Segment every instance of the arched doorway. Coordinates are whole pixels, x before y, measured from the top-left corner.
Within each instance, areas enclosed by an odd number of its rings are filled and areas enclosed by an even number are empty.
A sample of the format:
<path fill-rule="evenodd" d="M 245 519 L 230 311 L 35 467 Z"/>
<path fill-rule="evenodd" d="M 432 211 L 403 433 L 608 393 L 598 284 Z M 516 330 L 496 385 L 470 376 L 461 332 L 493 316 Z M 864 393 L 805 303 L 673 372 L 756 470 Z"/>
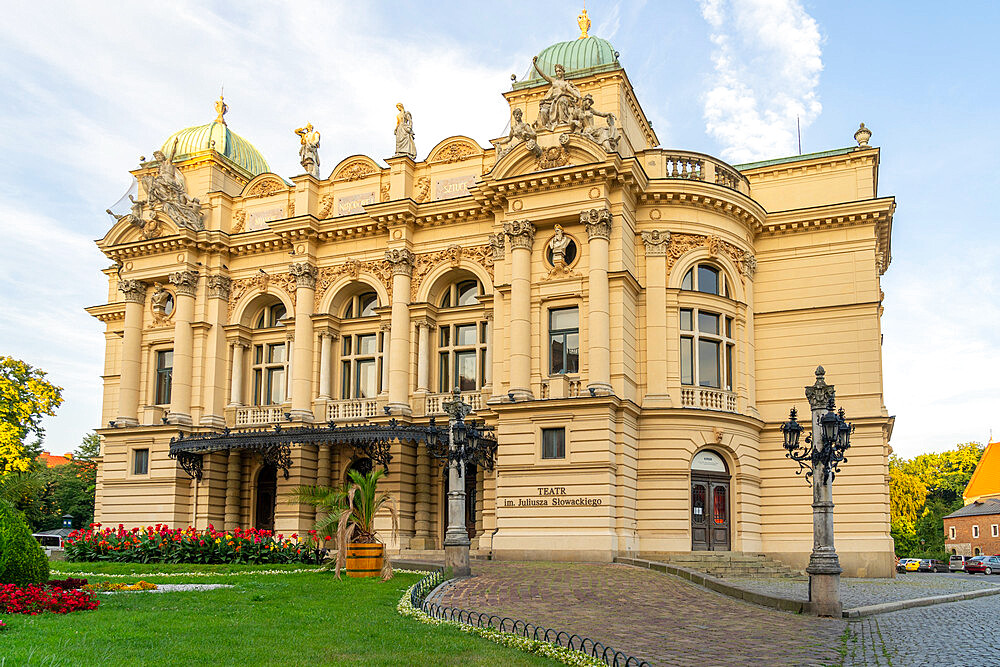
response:
<path fill-rule="evenodd" d="M 276 466 L 266 463 L 258 472 L 256 488 L 255 523 L 255 529 L 273 531 L 276 497 L 277 473 Z"/>
<path fill-rule="evenodd" d="M 371 459 L 367 457 L 359 458 L 352 461 L 344 475 L 346 483 L 350 484 L 353 482 L 350 478 L 349 471 L 353 470 L 363 475 L 368 475 L 373 470 L 374 465 Z"/>
<path fill-rule="evenodd" d="M 725 462 L 717 453 L 710 450 L 704 450 L 697 453 L 691 465 L 691 527 L 693 551 L 727 551 L 731 549 L 730 523 L 731 508 L 730 495 L 730 475 Z"/>

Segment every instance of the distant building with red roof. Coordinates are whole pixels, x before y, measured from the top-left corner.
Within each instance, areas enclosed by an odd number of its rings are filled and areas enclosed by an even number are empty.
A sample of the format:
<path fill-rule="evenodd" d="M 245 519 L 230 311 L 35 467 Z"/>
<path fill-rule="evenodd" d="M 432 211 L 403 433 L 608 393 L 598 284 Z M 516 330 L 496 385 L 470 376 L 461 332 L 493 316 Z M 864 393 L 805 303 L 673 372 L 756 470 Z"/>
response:
<path fill-rule="evenodd" d="M 976 501 L 991 498 L 1000 499 L 1000 442 L 991 442 L 987 446 L 963 494 L 964 503 L 968 505 Z"/>
<path fill-rule="evenodd" d="M 64 455 L 53 455 L 48 452 L 44 451 L 39 455 L 39 459 L 43 461 L 48 468 L 56 467 L 62 465 L 69 464 L 72 460 L 72 454 L 68 453 Z"/>

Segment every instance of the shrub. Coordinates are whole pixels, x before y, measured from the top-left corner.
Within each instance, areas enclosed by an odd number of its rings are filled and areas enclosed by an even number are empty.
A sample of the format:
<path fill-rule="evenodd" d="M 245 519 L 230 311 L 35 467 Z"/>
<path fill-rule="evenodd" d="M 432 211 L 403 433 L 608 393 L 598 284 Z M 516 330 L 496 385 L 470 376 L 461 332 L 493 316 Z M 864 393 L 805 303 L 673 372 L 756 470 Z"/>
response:
<path fill-rule="evenodd" d="M 89 528 L 72 532 L 64 541 L 67 559 L 71 561 L 105 561 L 139 563 L 250 563 L 261 564 L 284 563 L 320 563 L 326 553 L 315 530 L 301 538 L 293 533 L 290 538 L 254 529 L 217 532 L 211 524 L 207 530 L 200 531 L 190 527 L 183 529 L 171 529 L 161 524 L 141 529 L 137 527 L 127 531 L 121 523 L 117 529 L 101 528 L 99 524 L 91 524 Z"/>
<path fill-rule="evenodd" d="M 30 585 L 22 587 L 12 584 L 0 585 L 0 611 L 8 613 L 15 613 L 35 615 L 45 611 L 64 614 L 75 611 L 96 609 L 100 602 L 91 599 L 90 593 L 82 590 L 67 591 L 57 588 Z"/>
<path fill-rule="evenodd" d="M 44 583 L 49 577 L 48 559 L 36 539 L 32 536 L 27 524 L 17 510 L 8 503 L 0 501 L 0 584 L 15 584 L 19 586 Z"/>

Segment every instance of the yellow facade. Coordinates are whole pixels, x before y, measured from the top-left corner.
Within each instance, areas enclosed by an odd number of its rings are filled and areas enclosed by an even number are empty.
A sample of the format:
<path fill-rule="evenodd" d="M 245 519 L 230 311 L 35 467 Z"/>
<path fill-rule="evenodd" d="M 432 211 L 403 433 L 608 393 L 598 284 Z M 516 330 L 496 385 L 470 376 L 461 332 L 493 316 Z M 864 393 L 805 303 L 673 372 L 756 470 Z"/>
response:
<path fill-rule="evenodd" d="M 342 481 L 356 454 L 342 443 L 293 447 L 289 478 L 262 482 L 260 458 L 240 451 L 205 455 L 203 479 L 196 483 L 168 456 L 169 440 L 181 433 L 263 428 L 282 423 L 428 422 L 463 370 L 465 398 L 498 433 L 497 470 L 477 475 L 471 529 L 474 547 L 497 558 L 588 559 L 692 551 L 699 519 L 716 520 L 715 485 L 697 501 L 692 464 L 699 452 L 715 452 L 724 467 L 708 476 L 724 487 L 725 530 L 708 547 L 767 554 L 804 569 L 812 546 L 811 490 L 784 456 L 779 427 L 821 363 L 856 428 L 849 460 L 835 483 L 837 549 L 848 576 L 892 576 L 887 474 L 891 424 L 882 396 L 880 275 L 887 269 L 894 199 L 877 195 L 879 150 L 866 145 L 734 167 L 708 155 L 661 148 L 623 70 L 614 62 L 568 71 L 566 77 L 602 111 L 614 113 L 621 136 L 614 151 L 560 125 L 537 131 L 537 150 L 528 140 L 484 148 L 464 135 L 443 140 L 420 162 L 402 154 L 380 163 L 362 154 L 342 159 L 324 179 L 249 173 L 211 148 L 170 156 L 204 215 L 203 231 L 161 221 L 144 228 L 122 218 L 97 245 L 117 264 L 106 270 L 109 303 L 87 309 L 107 325 L 101 462 L 95 514 L 103 524 L 239 527 L 260 524 L 273 493 L 273 529 L 287 533 L 310 529 L 315 513 L 282 497 L 293 485 Z M 396 443 L 386 483 L 401 507 L 401 549 L 441 548 L 444 527 L 444 488 L 439 466 L 414 444 Z M 527 79 L 504 95 L 528 124 L 535 120 L 550 84 Z M 556 224 L 573 243 L 576 256 L 549 260 Z M 170 397 L 166 403 L 156 366 L 172 351 Z M 161 166 L 150 163 L 133 171 L 143 189 Z M 547 457 L 559 435 L 545 429 L 564 429 L 563 457 Z M 725 283 L 711 293 L 712 274 Z M 479 298 L 463 292 L 471 281 Z"/>

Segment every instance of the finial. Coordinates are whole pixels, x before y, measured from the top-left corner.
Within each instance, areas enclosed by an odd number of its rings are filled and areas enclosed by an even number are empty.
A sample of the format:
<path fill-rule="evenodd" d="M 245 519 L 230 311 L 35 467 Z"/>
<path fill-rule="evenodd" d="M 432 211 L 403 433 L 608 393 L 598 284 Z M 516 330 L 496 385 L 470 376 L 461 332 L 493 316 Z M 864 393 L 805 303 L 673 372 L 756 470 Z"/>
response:
<path fill-rule="evenodd" d="M 222 123 L 224 126 L 226 123 L 224 116 L 228 110 L 228 106 L 225 104 L 223 94 L 220 90 L 220 95 L 219 99 L 215 103 L 215 109 L 217 113 L 217 117 L 214 122 Z"/>
<path fill-rule="evenodd" d="M 815 372 L 817 379 L 823 379 L 825 376 L 825 370 L 822 366 L 818 366 Z"/>
<path fill-rule="evenodd" d="M 870 130 L 869 130 L 862 121 L 858 130 L 855 132 L 854 137 L 858 143 L 858 148 L 864 148 L 868 147 L 868 142 L 872 134 Z"/>
<path fill-rule="evenodd" d="M 591 21 L 588 16 L 586 8 L 584 7 L 581 12 L 581 14 L 577 16 L 578 23 L 581 33 L 578 39 L 584 39 L 588 37 L 588 31 L 591 26 Z"/>

